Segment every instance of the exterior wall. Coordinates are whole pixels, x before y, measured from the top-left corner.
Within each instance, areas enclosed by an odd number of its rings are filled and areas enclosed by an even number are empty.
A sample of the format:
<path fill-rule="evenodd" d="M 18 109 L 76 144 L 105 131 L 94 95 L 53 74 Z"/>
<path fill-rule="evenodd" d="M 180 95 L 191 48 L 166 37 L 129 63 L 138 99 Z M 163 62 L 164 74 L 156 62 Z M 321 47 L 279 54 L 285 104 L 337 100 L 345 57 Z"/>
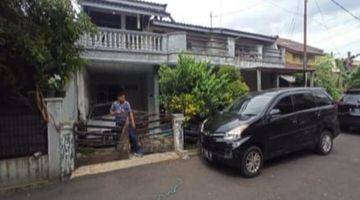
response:
<path fill-rule="evenodd" d="M 20 185 L 24 185 L 36 182 L 47 180 L 49 172 L 48 158 L 47 154 L 42 156 L 36 157 L 30 156 L 32 157 L 25 157 L 12 159 L 0 160 L 0 189 L 3 188 L 15 186 Z"/>
<path fill-rule="evenodd" d="M 77 100 L 78 96 L 76 86 L 77 78 L 75 75 L 74 77 L 69 83 L 66 88 L 66 95 L 63 100 L 63 111 L 64 109 L 63 117 L 63 121 L 67 121 L 68 122 L 73 123 L 78 120 L 77 119 L 78 115 L 77 116 L 78 110 Z"/>
<path fill-rule="evenodd" d="M 285 56 L 285 60 L 286 64 L 291 64 L 295 65 L 302 66 L 303 62 L 303 55 L 298 54 L 287 51 L 286 50 Z M 308 65 L 310 66 L 314 66 L 318 60 L 318 59 L 322 57 L 323 56 L 312 55 L 308 55 Z"/>

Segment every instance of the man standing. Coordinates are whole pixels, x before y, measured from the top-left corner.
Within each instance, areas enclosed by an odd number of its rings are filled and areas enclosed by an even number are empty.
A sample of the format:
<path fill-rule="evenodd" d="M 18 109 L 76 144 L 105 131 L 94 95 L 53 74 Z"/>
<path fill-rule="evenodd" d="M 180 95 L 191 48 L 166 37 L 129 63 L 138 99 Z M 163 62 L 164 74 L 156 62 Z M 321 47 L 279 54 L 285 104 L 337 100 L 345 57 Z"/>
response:
<path fill-rule="evenodd" d="M 117 94 L 117 100 L 112 103 L 110 110 L 110 114 L 115 117 L 117 127 L 118 126 L 123 126 L 125 123 L 127 118 L 129 118 L 129 136 L 131 148 L 131 152 L 136 156 L 142 156 L 142 151 L 137 142 L 136 127 L 133 113 L 130 104 L 126 99 L 125 91 L 123 90 Z"/>

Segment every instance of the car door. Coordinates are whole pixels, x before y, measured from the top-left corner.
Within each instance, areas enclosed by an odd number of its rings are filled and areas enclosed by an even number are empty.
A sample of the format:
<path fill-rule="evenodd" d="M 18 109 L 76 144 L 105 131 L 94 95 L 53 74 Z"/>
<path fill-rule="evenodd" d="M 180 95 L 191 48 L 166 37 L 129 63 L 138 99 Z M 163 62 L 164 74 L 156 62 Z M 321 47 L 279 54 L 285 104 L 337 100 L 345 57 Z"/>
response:
<path fill-rule="evenodd" d="M 295 116 L 297 116 L 297 129 L 298 131 L 295 137 L 295 142 L 294 148 L 295 150 L 301 148 L 305 146 L 313 145 L 315 141 L 315 137 L 317 132 L 318 127 L 319 115 L 319 111 L 316 105 L 315 98 L 311 92 L 301 92 L 303 93 L 294 94 L 293 96 L 294 108 Z"/>
<path fill-rule="evenodd" d="M 269 120 L 268 125 L 266 130 L 268 134 L 268 150 L 270 157 L 273 157 L 279 155 L 288 151 L 290 147 L 294 145 L 294 136 L 297 130 L 297 118 L 293 114 L 293 106 L 292 99 L 290 95 L 286 95 L 279 98 L 272 106 L 269 111 Z M 272 111 L 281 111 L 276 114 L 272 114 Z"/>

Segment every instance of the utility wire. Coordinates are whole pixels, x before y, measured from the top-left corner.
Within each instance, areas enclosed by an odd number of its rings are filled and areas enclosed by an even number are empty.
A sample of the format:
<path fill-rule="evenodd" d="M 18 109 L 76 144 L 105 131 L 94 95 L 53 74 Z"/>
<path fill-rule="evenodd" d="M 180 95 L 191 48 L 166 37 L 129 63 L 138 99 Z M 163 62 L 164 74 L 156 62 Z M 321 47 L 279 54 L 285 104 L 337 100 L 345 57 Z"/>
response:
<path fill-rule="evenodd" d="M 296 13 L 292 13 L 294 14 L 291 22 L 290 23 L 289 30 L 289 34 L 291 37 L 294 33 L 296 26 L 297 22 L 297 18 Z M 301 0 L 298 0 L 298 3 L 296 7 L 296 11 L 299 10 L 300 6 L 300 4 Z"/>
<path fill-rule="evenodd" d="M 338 2 L 334 0 L 329 0 L 331 1 L 336 5 L 346 12 L 359 21 L 360 21 L 360 17 L 357 16 L 351 12 L 339 3 Z"/>
<path fill-rule="evenodd" d="M 329 28 L 325 23 L 324 15 L 323 14 L 322 10 L 319 5 L 317 0 L 314 0 L 317 8 L 319 11 L 321 18 L 322 22 L 328 33 L 328 34 L 330 37 L 331 42 L 334 49 L 334 51 L 338 52 L 339 53 L 337 50 L 338 49 L 336 45 L 335 44 L 332 33 L 331 32 Z"/>

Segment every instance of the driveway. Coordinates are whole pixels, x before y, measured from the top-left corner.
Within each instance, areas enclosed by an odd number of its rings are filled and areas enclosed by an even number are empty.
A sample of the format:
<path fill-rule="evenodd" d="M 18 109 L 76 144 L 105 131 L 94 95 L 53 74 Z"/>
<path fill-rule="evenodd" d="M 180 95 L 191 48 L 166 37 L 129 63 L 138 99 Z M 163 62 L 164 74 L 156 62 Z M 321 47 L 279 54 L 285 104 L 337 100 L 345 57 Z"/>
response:
<path fill-rule="evenodd" d="M 0 199 L 19 200 L 29 199 L 34 200 L 46 199 L 59 200 L 101 200 L 144 199 L 148 200 L 167 199 L 181 200 L 186 199 L 219 199 L 223 200 L 230 199 L 275 199 L 307 200 L 312 199 L 316 200 L 323 199 L 329 200 L 352 199 L 360 199 L 360 134 L 342 134 L 335 141 L 334 151 L 329 156 L 320 156 L 308 151 L 304 151 L 279 158 L 266 163 L 263 173 L 257 178 L 250 179 L 242 178 L 237 172 L 226 167 L 208 164 L 199 157 L 194 157 L 189 160 L 179 160 L 127 169 L 104 174 L 82 177 L 63 183 L 50 185 L 34 190 L 22 191 L 4 196 L 0 196 Z"/>

